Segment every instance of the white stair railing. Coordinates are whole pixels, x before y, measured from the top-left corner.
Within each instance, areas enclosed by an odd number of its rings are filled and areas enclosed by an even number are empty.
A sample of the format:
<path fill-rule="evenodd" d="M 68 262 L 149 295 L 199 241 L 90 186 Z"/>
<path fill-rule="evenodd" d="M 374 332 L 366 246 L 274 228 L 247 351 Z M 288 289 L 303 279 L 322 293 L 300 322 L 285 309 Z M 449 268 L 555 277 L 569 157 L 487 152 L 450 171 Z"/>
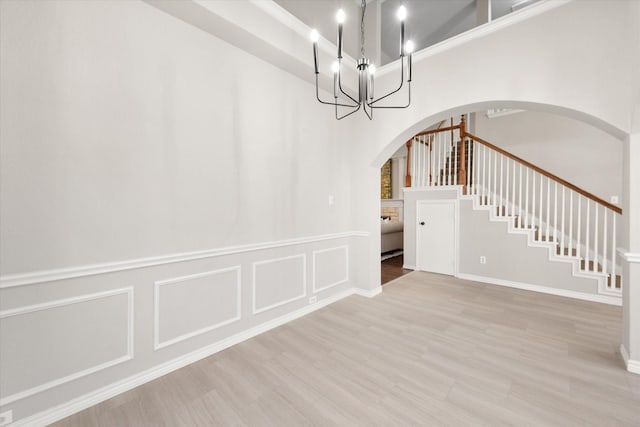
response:
<path fill-rule="evenodd" d="M 525 230 L 531 233 L 535 242 L 542 242 L 555 246 L 555 257 L 576 260 L 580 273 L 595 275 L 604 278 L 604 293 L 621 294 L 620 270 L 616 257 L 616 225 L 622 212 L 620 208 L 605 201 L 467 132 L 473 155 L 473 180 L 467 193 L 476 197 L 481 205 L 488 206 L 495 216 L 512 218 L 514 229 Z"/>
<path fill-rule="evenodd" d="M 418 187 L 449 186 L 458 184 L 462 157 L 460 151 L 461 131 L 460 126 L 441 127 L 444 122 L 436 129 L 417 134 L 407 143 L 409 164 L 407 170 L 412 172 L 410 176 L 410 187 Z M 466 165 L 470 163 L 465 159 Z"/>
<path fill-rule="evenodd" d="M 622 213 L 621 209 L 530 163 L 466 131 L 466 119 L 464 115 L 459 125 L 443 127 L 444 121 L 435 129 L 419 133 L 407 142 L 408 153 L 406 187 L 462 186 L 463 194 L 474 198 L 479 205 L 489 209 L 494 217 L 502 217 L 510 221 L 514 230 L 529 233 L 536 244 L 549 246 L 555 258 L 572 260 L 577 267 L 577 273 L 600 278 L 603 285 L 599 292 L 620 295 L 622 282 L 616 256 L 616 223 Z"/>

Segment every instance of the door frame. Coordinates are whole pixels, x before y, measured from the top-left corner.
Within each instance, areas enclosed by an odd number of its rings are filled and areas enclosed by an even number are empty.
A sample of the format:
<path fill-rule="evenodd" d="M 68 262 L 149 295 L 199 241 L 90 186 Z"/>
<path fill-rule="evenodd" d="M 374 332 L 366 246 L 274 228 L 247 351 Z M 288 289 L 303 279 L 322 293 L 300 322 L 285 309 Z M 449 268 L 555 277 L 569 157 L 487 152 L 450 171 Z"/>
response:
<path fill-rule="evenodd" d="M 453 277 L 458 277 L 459 275 L 459 228 L 459 199 L 438 200 L 417 200 L 415 209 L 416 215 L 415 214 L 416 228 L 416 246 L 415 250 L 416 258 L 415 257 L 417 271 L 424 271 L 419 264 L 420 257 L 421 239 L 418 226 L 418 220 L 419 208 L 421 204 L 448 204 L 453 205 L 454 213 L 454 260 Z"/>

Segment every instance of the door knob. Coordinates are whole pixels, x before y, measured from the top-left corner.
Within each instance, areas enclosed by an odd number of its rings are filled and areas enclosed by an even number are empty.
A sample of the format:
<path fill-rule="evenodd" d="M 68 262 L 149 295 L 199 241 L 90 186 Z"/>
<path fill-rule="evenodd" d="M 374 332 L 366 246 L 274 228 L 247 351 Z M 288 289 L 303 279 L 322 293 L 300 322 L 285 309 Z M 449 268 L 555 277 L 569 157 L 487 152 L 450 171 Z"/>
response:
<path fill-rule="evenodd" d="M 422 227 L 423 226 L 425 225 L 425 222 L 423 221 L 419 223 Z"/>

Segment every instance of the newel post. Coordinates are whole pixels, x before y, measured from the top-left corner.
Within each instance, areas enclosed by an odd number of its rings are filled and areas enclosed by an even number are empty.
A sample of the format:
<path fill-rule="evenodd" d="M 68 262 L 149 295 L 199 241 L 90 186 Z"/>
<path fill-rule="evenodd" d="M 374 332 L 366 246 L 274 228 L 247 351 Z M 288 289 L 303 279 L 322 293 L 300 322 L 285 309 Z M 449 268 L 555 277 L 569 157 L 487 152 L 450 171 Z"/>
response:
<path fill-rule="evenodd" d="M 411 153 L 412 139 L 406 142 L 407 152 L 406 165 L 405 186 L 406 187 L 411 187 L 412 182 L 411 173 Z"/>
<path fill-rule="evenodd" d="M 466 128 L 466 122 L 465 117 L 466 116 L 462 115 L 460 125 L 460 137 L 461 141 L 460 146 L 460 159 L 458 175 L 458 185 L 465 185 L 466 181 L 466 152 L 465 148 Z M 463 194 L 466 194 L 466 188 L 463 189 Z"/>

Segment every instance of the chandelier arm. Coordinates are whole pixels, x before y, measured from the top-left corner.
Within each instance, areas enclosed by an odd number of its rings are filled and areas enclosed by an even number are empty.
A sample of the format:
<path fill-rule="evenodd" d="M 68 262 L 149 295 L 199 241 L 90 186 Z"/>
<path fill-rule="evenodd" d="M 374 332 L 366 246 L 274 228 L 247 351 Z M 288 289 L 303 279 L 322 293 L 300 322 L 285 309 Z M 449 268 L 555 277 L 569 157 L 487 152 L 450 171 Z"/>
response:
<path fill-rule="evenodd" d="M 400 91 L 403 86 L 404 82 L 404 57 L 401 57 L 401 79 L 400 84 L 397 89 L 393 90 L 395 91 L 390 92 L 385 95 L 375 99 L 369 103 L 368 102 L 369 106 L 373 107 L 373 103 L 374 104 Z M 376 107 L 374 108 L 378 108 L 380 107 Z"/>
<path fill-rule="evenodd" d="M 363 110 L 370 121 L 371 120 L 373 119 L 373 110 L 370 106 L 370 110 L 368 113 L 366 106 L 367 106 L 366 102 L 364 103 L 363 104 Z"/>
<path fill-rule="evenodd" d="M 342 89 L 341 80 L 341 73 L 339 69 L 338 71 L 338 87 L 340 92 L 346 96 L 352 101 L 356 104 L 358 105 L 361 103 L 357 101 Z"/>
<path fill-rule="evenodd" d="M 400 106 L 375 106 L 371 104 L 372 103 L 367 104 L 372 110 L 375 109 L 404 109 L 409 107 L 411 102 L 411 83 L 409 80 L 408 85 L 408 100 L 406 105 Z"/>
<path fill-rule="evenodd" d="M 354 110 L 341 116 L 338 115 L 338 109 L 336 105 L 335 109 L 336 119 L 339 120 L 340 120 L 351 115 L 355 113 L 360 109 L 362 105 L 360 103 Z"/>
<path fill-rule="evenodd" d="M 319 102 L 323 104 L 330 105 L 340 106 L 354 108 L 357 106 L 355 105 L 351 105 L 347 104 L 337 103 L 337 101 L 331 102 L 324 101 L 319 97 L 318 78 L 318 74 L 316 74 L 316 97 Z"/>

